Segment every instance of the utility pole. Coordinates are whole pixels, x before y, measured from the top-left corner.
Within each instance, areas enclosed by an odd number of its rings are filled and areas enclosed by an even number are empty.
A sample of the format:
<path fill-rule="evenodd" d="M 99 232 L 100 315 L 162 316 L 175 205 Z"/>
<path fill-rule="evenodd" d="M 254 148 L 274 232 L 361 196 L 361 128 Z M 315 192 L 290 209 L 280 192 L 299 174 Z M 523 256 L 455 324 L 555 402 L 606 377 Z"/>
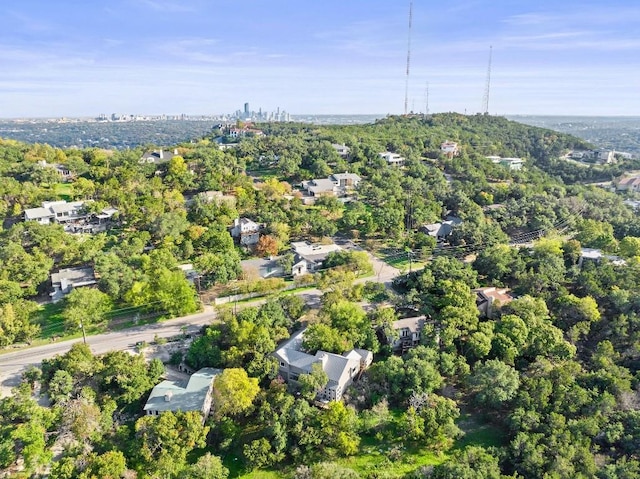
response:
<path fill-rule="evenodd" d="M 83 341 L 85 345 L 87 344 L 86 335 L 84 325 L 82 319 L 80 322 L 80 326 L 82 331 Z"/>

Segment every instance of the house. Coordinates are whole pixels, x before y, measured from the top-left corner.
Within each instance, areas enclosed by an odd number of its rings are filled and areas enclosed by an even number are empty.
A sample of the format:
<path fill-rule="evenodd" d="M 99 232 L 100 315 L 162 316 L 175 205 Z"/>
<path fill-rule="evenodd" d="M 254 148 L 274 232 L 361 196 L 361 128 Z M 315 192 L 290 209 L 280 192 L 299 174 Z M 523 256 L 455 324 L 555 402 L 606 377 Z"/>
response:
<path fill-rule="evenodd" d="M 342 250 L 342 248 L 334 243 L 327 244 L 311 243 L 306 240 L 301 242 L 295 242 L 291 243 L 292 249 L 294 253 L 294 262 L 291 273 L 294 277 L 303 275 L 309 273 L 313 273 L 321 268 L 323 262 L 331 252 Z"/>
<path fill-rule="evenodd" d="M 302 187 L 306 194 L 312 197 L 323 196 L 329 196 L 344 197 L 353 189 L 357 187 L 361 179 L 357 174 L 348 173 L 341 173 L 333 174 L 326 178 L 320 179 L 314 179 L 302 182 Z"/>
<path fill-rule="evenodd" d="M 203 417 L 203 423 L 210 413 L 213 397 L 213 383 L 216 376 L 221 373 L 221 370 L 212 368 L 203 368 L 192 374 L 188 381 L 163 381 L 154 387 L 145 404 L 144 409 L 147 415 L 158 415 L 167 411 L 176 412 L 199 411 Z"/>
<path fill-rule="evenodd" d="M 505 288 L 488 287 L 473 289 L 476 294 L 476 304 L 481 316 L 491 318 L 498 307 L 507 304 L 513 300 L 513 296 L 509 293 L 509 289 Z"/>
<path fill-rule="evenodd" d="M 295 386 L 301 374 L 310 374 L 314 364 L 319 364 L 327 375 L 328 381 L 324 388 L 317 393 L 318 400 L 323 401 L 341 400 L 342 396 L 346 389 L 361 372 L 368 368 L 373 359 L 373 352 L 362 349 L 354 349 L 341 355 L 318 350 L 315 355 L 308 354 L 302 350 L 305 329 L 296 333 L 273 353 L 278 362 L 278 374 L 288 383 Z"/>
<path fill-rule="evenodd" d="M 97 233 L 107 231 L 116 219 L 119 212 L 117 209 L 109 207 L 104 209 L 97 213 L 90 213 L 83 217 L 79 217 L 74 221 L 65 225 L 65 231 L 72 233 Z"/>
<path fill-rule="evenodd" d="M 76 268 L 70 268 L 62 269 L 56 273 L 51 274 L 52 291 L 50 293 L 53 302 L 57 302 L 61 300 L 75 288 L 89 286 L 96 284 L 97 281 L 93 267 L 78 267 Z"/>
<path fill-rule="evenodd" d="M 85 212 L 84 206 L 85 202 L 81 201 L 77 201 L 68 203 L 63 200 L 59 201 L 46 201 L 42 203 L 42 207 L 37 208 L 25 209 L 24 214 L 25 221 L 36 221 L 41 224 L 59 223 L 64 224 L 81 219 L 85 219 L 87 215 Z"/>
<path fill-rule="evenodd" d="M 350 148 L 344 144 L 332 144 L 332 148 L 333 147 L 340 157 L 347 159 L 350 153 Z"/>
<path fill-rule="evenodd" d="M 199 288 L 199 283 L 200 275 L 198 271 L 197 271 L 192 263 L 183 263 L 185 264 L 180 264 L 176 267 L 181 271 L 182 271 L 186 278 L 189 283 L 194 285 L 197 284 Z"/>
<path fill-rule="evenodd" d="M 623 178 L 619 179 L 616 184 L 616 191 L 626 191 L 636 193 L 640 191 L 640 176 L 630 176 L 632 177 Z"/>
<path fill-rule="evenodd" d="M 232 237 L 238 241 L 241 246 L 254 246 L 259 242 L 261 225 L 247 218 L 241 217 L 243 218 L 236 218 L 230 232 Z"/>
<path fill-rule="evenodd" d="M 220 205 L 226 203 L 234 207 L 237 201 L 235 196 L 226 194 L 220 191 L 208 190 L 197 194 L 196 197 L 204 202 L 209 203 L 214 203 Z"/>
<path fill-rule="evenodd" d="M 57 172 L 60 177 L 62 181 L 67 181 L 71 180 L 74 176 L 70 169 L 64 165 L 56 163 L 54 164 L 50 164 L 45 160 L 38 161 L 38 165 L 44 168 L 49 168 L 53 169 Z"/>
<path fill-rule="evenodd" d="M 87 212 L 85 207 L 87 203 L 83 201 L 67 202 L 63 200 L 59 201 L 48 201 L 42 203 L 42 207 L 36 208 L 24 209 L 24 221 L 36 221 L 41 224 L 51 224 L 55 223 L 62 224 L 66 232 L 75 233 L 94 233 L 106 230 L 110 223 L 114 220 L 118 213 L 117 209 L 108 207 L 103 209 L 100 213 L 91 213 Z"/>
<path fill-rule="evenodd" d="M 250 121 L 245 123 L 239 126 L 233 125 L 227 125 L 223 127 L 223 132 L 229 137 L 234 138 L 241 138 L 247 136 L 263 136 L 264 132 L 258 129 L 252 128 L 253 125 Z"/>
<path fill-rule="evenodd" d="M 142 156 L 139 161 L 141 163 L 147 163 L 160 164 L 168 162 L 175 156 L 178 156 L 178 150 L 174 148 L 173 152 L 167 151 L 160 149 L 161 150 L 156 150 L 145 152 Z"/>
<path fill-rule="evenodd" d="M 255 279 L 259 278 L 264 279 L 276 277 L 281 277 L 285 275 L 284 269 L 280 262 L 281 257 L 274 257 L 270 258 L 254 258 L 240 261 L 244 279 Z"/>
<path fill-rule="evenodd" d="M 380 157 L 384 159 L 390 167 L 391 166 L 396 167 L 400 167 L 404 166 L 405 158 L 400 155 L 396 153 L 389 152 L 385 152 L 379 153 Z"/>
<path fill-rule="evenodd" d="M 524 162 L 524 158 L 502 158 L 499 156 L 487 156 L 486 158 L 490 160 L 495 164 L 498 164 L 505 167 L 515 171 L 522 169 Z"/>
<path fill-rule="evenodd" d="M 451 234 L 454 228 L 462 223 L 462 219 L 452 216 L 447 216 L 446 221 L 430 224 L 425 224 L 420 227 L 421 231 L 433 237 L 438 241 L 442 241 Z"/>
<path fill-rule="evenodd" d="M 459 155 L 458 143 L 450 141 L 446 141 L 442 143 L 440 148 L 442 153 L 446 155 L 447 157 L 452 158 Z"/>
<path fill-rule="evenodd" d="M 624 200 L 623 203 L 627 206 L 628 206 L 637 212 L 640 211 L 640 201 L 636 200 Z"/>
<path fill-rule="evenodd" d="M 391 341 L 387 338 L 393 351 L 396 352 L 400 352 L 403 354 L 408 350 L 418 345 L 419 346 L 421 334 L 426 322 L 426 316 L 422 315 L 423 316 L 411 317 L 397 320 L 393 322 L 392 326 L 394 330 L 398 332 L 398 338 Z"/>
<path fill-rule="evenodd" d="M 615 162 L 615 152 L 608 150 L 599 150 L 594 152 L 594 159 L 598 162 L 604 164 L 610 164 Z"/>
<path fill-rule="evenodd" d="M 582 248 L 578 262 L 578 266 L 582 268 L 584 261 L 593 261 L 599 264 L 604 258 L 610 262 L 614 265 L 618 266 L 627 264 L 625 260 L 619 256 L 613 255 L 604 254 L 601 250 L 592 248 Z"/>

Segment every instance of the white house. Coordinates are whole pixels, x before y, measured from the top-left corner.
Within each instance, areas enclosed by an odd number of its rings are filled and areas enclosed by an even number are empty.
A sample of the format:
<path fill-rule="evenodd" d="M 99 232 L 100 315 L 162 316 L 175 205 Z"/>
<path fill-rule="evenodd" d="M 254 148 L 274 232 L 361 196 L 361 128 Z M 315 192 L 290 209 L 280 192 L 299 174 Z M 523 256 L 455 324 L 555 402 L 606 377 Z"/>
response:
<path fill-rule="evenodd" d="M 458 144 L 455 142 L 450 141 L 446 141 L 442 143 L 440 148 L 442 153 L 443 153 L 450 158 L 451 158 L 458 155 L 459 153 Z"/>
<path fill-rule="evenodd" d="M 87 212 L 85 206 L 87 202 L 81 201 L 67 202 L 63 200 L 59 201 L 46 201 L 42 203 L 43 207 L 24 209 L 24 221 L 36 221 L 41 224 L 49 224 L 58 223 L 64 226 L 65 231 L 73 233 L 93 233 L 106 230 L 109 223 L 115 218 L 118 213 L 117 209 L 109 207 L 104 209 L 99 213 L 91 213 Z"/>
<path fill-rule="evenodd" d="M 305 328 L 295 334 L 278 348 L 273 354 L 278 361 L 279 375 L 288 383 L 297 384 L 300 375 L 312 373 L 313 364 L 319 364 L 328 377 L 328 382 L 322 390 L 318 392 L 317 398 L 322 401 L 340 400 L 346 389 L 360 373 L 370 365 L 373 359 L 373 352 L 362 349 L 354 349 L 341 355 L 317 350 L 315 356 L 302 351 Z"/>
<path fill-rule="evenodd" d="M 479 311 L 482 316 L 490 318 L 493 316 L 494 310 L 497 307 L 507 304 L 513 300 L 513 296 L 510 294 L 510 290 L 506 288 L 486 287 L 478 288 L 473 291 L 476 293 L 476 305 Z"/>
<path fill-rule="evenodd" d="M 322 196 L 330 196 L 343 197 L 347 195 L 352 189 L 357 187 L 361 179 L 358 174 L 348 173 L 339 173 L 333 174 L 326 178 L 320 179 L 314 179 L 302 182 L 302 187 L 306 194 L 313 197 Z"/>
<path fill-rule="evenodd" d="M 36 221 L 41 224 L 62 223 L 62 224 L 84 218 L 87 216 L 84 210 L 85 201 L 77 201 L 68 203 L 63 200 L 59 201 L 46 201 L 42 203 L 42 207 L 36 208 L 25 209 L 24 214 L 25 221 Z"/>
<path fill-rule="evenodd" d="M 400 155 L 399 154 L 387 151 L 388 152 L 383 152 L 379 153 L 380 157 L 384 159 L 390 166 L 396 167 L 400 167 L 404 166 L 405 158 Z"/>
<path fill-rule="evenodd" d="M 512 170 L 521 170 L 523 166 L 524 162 L 524 158 L 503 158 L 499 156 L 487 156 L 486 158 L 490 160 L 495 164 L 499 164 L 500 165 L 508 168 Z"/>
<path fill-rule="evenodd" d="M 577 265 L 581 268 L 585 260 L 600 263 L 602 259 L 606 259 L 614 265 L 619 266 L 626 264 L 626 261 L 622 258 L 618 256 L 605 254 L 601 250 L 592 248 L 582 248 L 581 250 L 580 257 Z"/>
<path fill-rule="evenodd" d="M 232 237 L 236 239 L 242 246 L 252 246 L 257 244 L 259 240 L 261 225 L 247 218 L 241 217 L 243 218 L 236 218 L 230 232 Z"/>
<path fill-rule="evenodd" d="M 336 151 L 342 158 L 346 158 L 349 156 L 350 152 L 350 148 L 344 144 L 332 144 L 332 146 Z"/>
<path fill-rule="evenodd" d="M 311 243 L 306 240 L 301 242 L 292 242 L 291 245 L 295 256 L 291 274 L 294 276 L 300 276 L 308 273 L 312 273 L 321 268 L 323 262 L 331 252 L 340 251 L 342 248 L 334 243 L 327 244 Z"/>

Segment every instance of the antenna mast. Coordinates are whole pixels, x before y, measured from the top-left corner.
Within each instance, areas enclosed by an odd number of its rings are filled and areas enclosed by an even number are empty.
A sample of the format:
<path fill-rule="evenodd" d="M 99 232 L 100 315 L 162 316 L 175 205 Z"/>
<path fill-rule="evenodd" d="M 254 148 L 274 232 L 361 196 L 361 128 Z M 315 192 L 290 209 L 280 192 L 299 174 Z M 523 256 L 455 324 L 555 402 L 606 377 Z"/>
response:
<path fill-rule="evenodd" d="M 404 115 L 406 116 L 408 112 L 408 92 L 409 78 L 410 68 L 411 46 L 411 40 L 412 18 L 412 8 L 413 2 L 410 0 L 409 11 L 408 36 L 407 58 L 406 65 L 405 95 L 404 104 Z"/>
<path fill-rule="evenodd" d="M 487 71 L 486 84 L 483 99 L 482 111 L 485 115 L 489 113 L 489 108 L 490 86 L 491 77 L 492 57 L 492 46 L 490 46 L 489 58 Z"/>
<path fill-rule="evenodd" d="M 429 83 L 427 80 L 426 84 L 425 93 L 425 119 L 429 114 Z"/>

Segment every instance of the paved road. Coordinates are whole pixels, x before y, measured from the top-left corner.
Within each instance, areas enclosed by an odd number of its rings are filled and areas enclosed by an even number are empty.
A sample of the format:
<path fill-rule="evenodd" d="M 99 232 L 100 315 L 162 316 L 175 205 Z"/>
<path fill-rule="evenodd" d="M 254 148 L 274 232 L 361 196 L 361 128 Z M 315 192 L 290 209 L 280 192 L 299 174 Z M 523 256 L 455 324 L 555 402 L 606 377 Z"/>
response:
<path fill-rule="evenodd" d="M 87 337 L 87 342 L 94 354 L 103 354 L 112 350 L 134 350 L 137 342 L 151 342 L 156 335 L 161 338 L 174 336 L 182 333 L 182 329 L 186 328 L 188 333 L 196 333 L 203 325 L 210 324 L 215 317 L 215 312 L 212 306 L 207 306 L 203 312 L 158 323 Z M 10 394 L 10 389 L 19 383 L 21 372 L 30 366 L 40 364 L 44 359 L 48 359 L 68 351 L 74 343 L 81 342 L 82 338 L 57 342 L 0 355 L 0 396 Z M 392 279 L 401 274 L 399 270 L 388 265 L 369 253 L 375 276 L 356 280 L 356 282 L 376 281 L 390 286 Z M 320 290 L 312 289 L 296 293 L 304 299 L 305 303 L 312 307 L 319 307 L 322 294 Z M 340 240 L 341 246 L 346 249 L 362 250 L 358 246 L 347 240 Z M 242 307 L 251 306 L 265 302 L 264 298 L 250 303 L 244 303 Z"/>
<path fill-rule="evenodd" d="M 87 342 L 94 354 L 102 354 L 112 350 L 134 350 L 137 342 L 152 342 L 156 335 L 162 338 L 174 336 L 182 333 L 185 327 L 187 333 L 196 333 L 203 325 L 210 324 L 215 317 L 215 313 L 213 307 L 207 306 L 203 312 L 158 323 L 87 337 Z M 0 355 L 0 396 L 10 393 L 10 389 L 19 382 L 21 372 L 30 366 L 40 364 L 44 359 L 48 359 L 68 351 L 74 343 L 82 342 L 82 338 L 57 342 Z"/>

